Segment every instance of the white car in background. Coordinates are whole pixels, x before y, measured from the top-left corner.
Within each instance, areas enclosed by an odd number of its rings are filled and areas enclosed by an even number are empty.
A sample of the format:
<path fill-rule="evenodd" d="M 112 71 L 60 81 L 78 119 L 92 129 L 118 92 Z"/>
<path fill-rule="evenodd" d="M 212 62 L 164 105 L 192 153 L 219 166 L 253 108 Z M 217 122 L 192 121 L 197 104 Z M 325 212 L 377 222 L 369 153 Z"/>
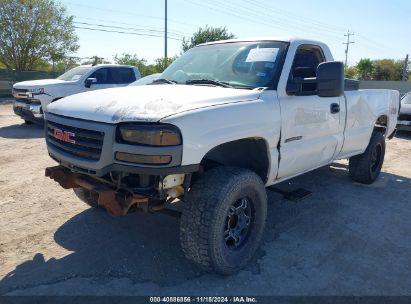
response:
<path fill-rule="evenodd" d="M 397 124 L 397 129 L 400 130 L 407 131 L 411 131 L 411 92 L 408 92 L 401 100 L 401 104 L 400 111 Z"/>
<path fill-rule="evenodd" d="M 25 120 L 26 123 L 37 122 L 43 123 L 43 112 L 49 104 L 57 100 L 67 96 L 83 92 L 102 89 L 126 86 L 140 78 L 140 71 L 134 66 L 111 64 L 101 64 L 99 65 L 85 65 L 79 66 L 68 71 L 56 79 L 49 79 L 25 81 L 14 84 L 12 93 L 15 100 L 13 109 L 15 113 Z"/>

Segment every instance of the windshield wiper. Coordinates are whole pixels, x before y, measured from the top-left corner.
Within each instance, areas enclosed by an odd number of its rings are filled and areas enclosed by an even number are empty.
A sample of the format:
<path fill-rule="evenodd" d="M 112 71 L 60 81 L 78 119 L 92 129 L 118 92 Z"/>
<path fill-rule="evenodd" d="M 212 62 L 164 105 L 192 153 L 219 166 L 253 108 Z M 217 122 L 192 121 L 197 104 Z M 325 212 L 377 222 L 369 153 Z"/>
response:
<path fill-rule="evenodd" d="M 193 80 L 188 80 L 187 79 L 186 84 L 209 84 L 222 87 L 231 88 L 233 87 L 226 82 L 219 81 L 215 80 L 207 79 L 191 79 Z"/>
<path fill-rule="evenodd" d="M 154 80 L 151 84 L 167 83 L 168 84 L 177 84 L 177 81 L 164 78 L 162 78 Z"/>

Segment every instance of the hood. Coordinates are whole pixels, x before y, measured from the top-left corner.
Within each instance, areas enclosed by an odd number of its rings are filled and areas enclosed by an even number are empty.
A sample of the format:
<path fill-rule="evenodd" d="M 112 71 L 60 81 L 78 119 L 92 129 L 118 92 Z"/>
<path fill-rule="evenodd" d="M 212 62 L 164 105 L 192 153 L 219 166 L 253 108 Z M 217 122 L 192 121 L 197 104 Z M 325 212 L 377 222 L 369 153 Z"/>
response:
<path fill-rule="evenodd" d="M 47 112 L 59 115 L 88 120 L 110 123 L 116 123 L 124 121 L 157 121 L 164 117 L 183 112 L 200 108 L 225 104 L 230 103 L 257 99 L 261 95 L 259 91 L 206 86 L 190 85 L 175 85 L 165 84 L 159 85 L 131 86 L 127 87 L 101 90 L 73 95 L 67 97 L 59 100 L 51 104 L 47 107 Z"/>
<path fill-rule="evenodd" d="M 24 89 L 31 88 L 38 88 L 50 85 L 65 83 L 67 83 L 66 81 L 57 79 L 44 79 L 40 80 L 35 80 L 19 82 L 14 84 L 13 87 L 14 88 Z"/>

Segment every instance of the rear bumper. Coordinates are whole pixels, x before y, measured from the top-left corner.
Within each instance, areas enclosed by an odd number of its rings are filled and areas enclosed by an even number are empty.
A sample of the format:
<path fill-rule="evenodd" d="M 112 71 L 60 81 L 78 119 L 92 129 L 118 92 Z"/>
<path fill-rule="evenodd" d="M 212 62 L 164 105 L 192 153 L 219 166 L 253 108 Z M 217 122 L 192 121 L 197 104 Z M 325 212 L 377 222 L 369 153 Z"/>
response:
<path fill-rule="evenodd" d="M 404 121 L 402 120 L 397 122 L 397 129 L 401 131 L 411 131 L 411 121 Z"/>

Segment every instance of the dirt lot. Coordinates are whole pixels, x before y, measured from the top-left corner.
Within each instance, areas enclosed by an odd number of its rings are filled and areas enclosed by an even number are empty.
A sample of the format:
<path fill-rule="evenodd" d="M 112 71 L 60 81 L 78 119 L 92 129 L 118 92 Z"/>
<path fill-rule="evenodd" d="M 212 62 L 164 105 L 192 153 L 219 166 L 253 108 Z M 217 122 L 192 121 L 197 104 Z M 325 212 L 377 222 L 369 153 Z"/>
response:
<path fill-rule="evenodd" d="M 47 155 L 41 127 L 23 125 L 21 120 L 13 115 L 10 105 L 2 104 L 0 111 L 0 294 L 39 295 L 109 295 L 126 294 L 131 295 L 164 294 L 187 295 L 195 294 L 264 295 L 411 295 L 411 135 L 403 134 L 388 143 L 386 159 L 382 174 L 375 184 L 368 186 L 352 183 L 347 174 L 347 161 L 342 161 L 279 185 L 283 189 L 303 188 L 312 191 L 312 195 L 298 203 L 285 200 L 280 194 L 270 191 L 268 221 L 264 242 L 258 255 L 248 268 L 237 275 L 225 278 L 200 272 L 184 259 L 178 240 L 178 219 L 161 214 L 155 215 L 134 214 L 121 218 L 114 218 L 101 211 L 89 209 L 68 190 L 64 190 L 44 175 L 44 167 L 55 164 Z"/>

